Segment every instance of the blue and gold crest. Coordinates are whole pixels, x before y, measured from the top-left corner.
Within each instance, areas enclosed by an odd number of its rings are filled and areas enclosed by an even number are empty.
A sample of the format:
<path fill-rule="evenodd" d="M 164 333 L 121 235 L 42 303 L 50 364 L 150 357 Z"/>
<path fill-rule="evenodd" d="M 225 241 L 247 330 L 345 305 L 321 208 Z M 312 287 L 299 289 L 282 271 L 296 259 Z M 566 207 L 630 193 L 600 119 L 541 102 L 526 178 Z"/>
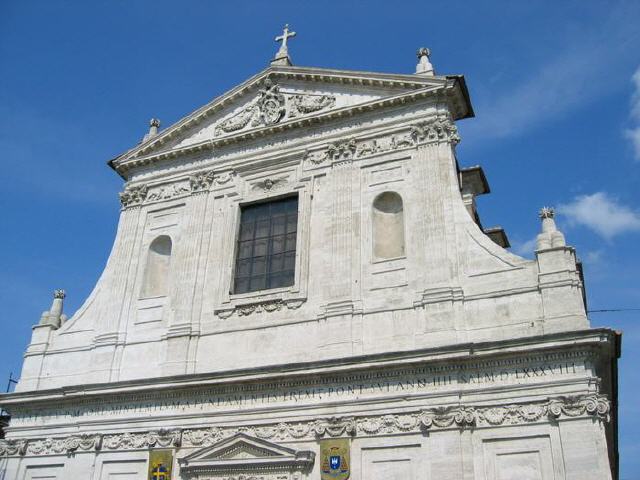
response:
<path fill-rule="evenodd" d="M 172 450 L 151 450 L 149 456 L 149 465 L 148 480 L 171 480 L 171 470 L 173 462 L 173 454 Z"/>
<path fill-rule="evenodd" d="M 320 441 L 321 465 L 321 480 L 345 480 L 349 478 L 350 472 L 350 446 L 349 439 L 331 439 Z"/>

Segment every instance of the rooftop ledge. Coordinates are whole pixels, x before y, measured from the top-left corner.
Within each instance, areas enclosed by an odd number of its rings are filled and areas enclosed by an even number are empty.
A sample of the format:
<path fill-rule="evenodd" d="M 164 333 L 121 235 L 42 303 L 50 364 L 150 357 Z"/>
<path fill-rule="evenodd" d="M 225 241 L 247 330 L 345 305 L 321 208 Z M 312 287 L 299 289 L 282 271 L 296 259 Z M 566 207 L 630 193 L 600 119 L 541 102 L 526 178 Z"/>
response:
<path fill-rule="evenodd" d="M 96 396 L 112 395 L 171 390 L 223 385 L 238 382 L 273 380 L 277 378 L 316 375 L 327 373 L 339 373 L 374 368 L 394 367 L 426 362 L 441 363 L 456 361 L 480 360 L 494 356 L 502 357 L 515 354 L 559 350 L 566 350 L 571 347 L 597 348 L 604 351 L 611 358 L 619 358 L 621 351 L 621 333 L 607 328 L 596 328 L 496 341 L 450 345 L 432 348 L 408 351 L 365 355 L 345 358 L 235 370 L 224 372 L 204 373 L 71 386 L 42 390 L 0 394 L 0 406 L 5 407 L 16 405 L 86 398 Z"/>

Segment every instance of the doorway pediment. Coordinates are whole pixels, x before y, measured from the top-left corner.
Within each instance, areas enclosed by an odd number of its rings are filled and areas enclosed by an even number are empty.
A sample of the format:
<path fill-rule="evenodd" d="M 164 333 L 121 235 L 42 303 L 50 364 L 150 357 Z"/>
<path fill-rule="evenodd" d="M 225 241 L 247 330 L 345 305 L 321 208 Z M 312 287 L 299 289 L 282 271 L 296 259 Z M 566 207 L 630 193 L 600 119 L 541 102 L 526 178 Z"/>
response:
<path fill-rule="evenodd" d="M 208 447 L 198 450 L 179 460 L 181 474 L 188 479 L 213 478 L 231 480 L 289 480 L 301 478 L 301 474 L 310 470 L 314 464 L 315 453 L 311 451 L 293 449 L 247 435 L 242 432 Z"/>

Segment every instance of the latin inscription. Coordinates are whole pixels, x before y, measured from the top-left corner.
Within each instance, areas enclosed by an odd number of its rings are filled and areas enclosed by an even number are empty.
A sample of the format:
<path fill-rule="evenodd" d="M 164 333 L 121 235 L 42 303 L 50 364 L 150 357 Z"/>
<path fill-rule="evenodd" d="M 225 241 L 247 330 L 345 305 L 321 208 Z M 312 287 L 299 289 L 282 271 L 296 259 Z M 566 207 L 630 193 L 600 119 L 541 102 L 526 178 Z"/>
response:
<path fill-rule="evenodd" d="M 248 409 L 280 405 L 315 404 L 322 402 L 344 401 L 372 399 L 381 396 L 413 396 L 448 389 L 472 389 L 476 386 L 491 384 L 509 384 L 534 383 L 552 376 L 567 376 L 586 371 L 583 362 L 568 362 L 541 364 L 499 369 L 463 370 L 451 373 L 416 375 L 421 369 L 414 369 L 411 375 L 390 376 L 384 372 L 341 378 L 323 379 L 321 384 L 285 389 L 273 389 L 274 384 L 250 384 L 230 392 L 222 389 L 187 393 L 168 399 L 155 398 L 148 401 L 117 402 L 98 404 L 89 404 L 73 408 L 45 409 L 13 412 L 12 426 L 36 423 L 56 423 L 85 418 L 127 415 L 136 416 L 159 414 L 184 414 L 225 410 Z"/>

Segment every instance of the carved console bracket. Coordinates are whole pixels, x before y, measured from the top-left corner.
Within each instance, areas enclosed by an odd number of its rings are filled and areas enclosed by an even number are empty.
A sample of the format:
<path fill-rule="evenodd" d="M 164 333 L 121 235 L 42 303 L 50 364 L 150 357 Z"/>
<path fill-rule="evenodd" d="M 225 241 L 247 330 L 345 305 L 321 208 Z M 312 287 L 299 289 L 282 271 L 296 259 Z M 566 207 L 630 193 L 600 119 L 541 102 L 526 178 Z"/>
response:
<path fill-rule="evenodd" d="M 412 412 L 359 417 L 329 418 L 292 422 L 284 422 L 254 426 L 214 426 L 206 428 L 153 430 L 146 432 L 131 432 L 112 434 L 77 434 L 61 438 L 13 439 L 0 440 L 0 456 L 70 454 L 76 451 L 107 450 L 124 450 L 147 449 L 157 447 L 194 447 L 211 446 L 222 440 L 241 433 L 265 440 L 282 440 L 293 441 L 303 439 L 311 440 L 329 437 L 357 436 L 414 433 L 430 429 L 445 429 L 449 428 L 468 429 L 485 426 L 517 425 L 582 417 L 591 417 L 604 422 L 610 421 L 610 402 L 604 395 L 586 395 L 552 398 L 546 401 L 494 406 L 452 406 L 434 407 Z"/>

